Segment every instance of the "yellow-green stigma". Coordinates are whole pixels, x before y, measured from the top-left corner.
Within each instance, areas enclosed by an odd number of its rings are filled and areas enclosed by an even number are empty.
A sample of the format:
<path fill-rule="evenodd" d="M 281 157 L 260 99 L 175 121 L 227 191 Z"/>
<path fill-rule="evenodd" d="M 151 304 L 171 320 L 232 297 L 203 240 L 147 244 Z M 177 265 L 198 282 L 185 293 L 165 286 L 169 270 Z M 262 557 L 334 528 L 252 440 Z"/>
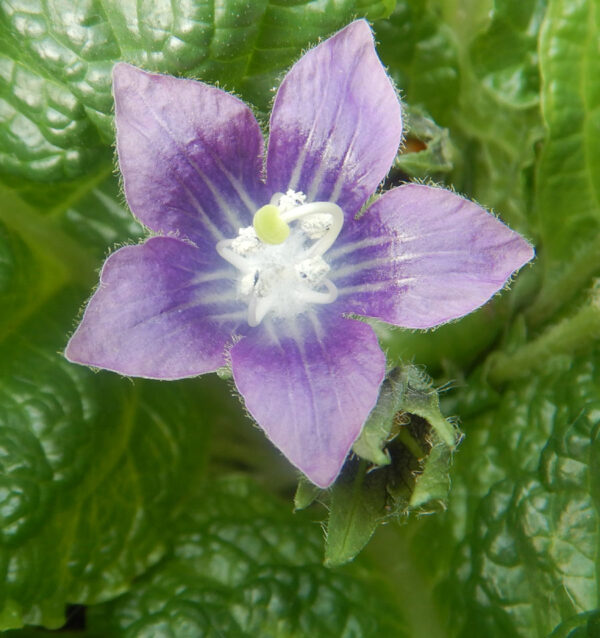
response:
<path fill-rule="evenodd" d="M 265 243 L 270 244 L 282 244 L 288 237 L 290 233 L 290 227 L 281 217 L 280 209 L 271 203 L 260 208 L 255 214 L 253 220 L 253 227 L 259 239 Z"/>

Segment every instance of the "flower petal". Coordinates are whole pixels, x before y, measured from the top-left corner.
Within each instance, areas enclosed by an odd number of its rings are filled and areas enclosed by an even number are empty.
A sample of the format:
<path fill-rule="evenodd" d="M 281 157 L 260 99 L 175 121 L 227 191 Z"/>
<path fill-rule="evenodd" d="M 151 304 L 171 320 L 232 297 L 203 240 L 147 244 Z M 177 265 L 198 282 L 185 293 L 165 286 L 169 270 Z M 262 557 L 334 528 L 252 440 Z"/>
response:
<path fill-rule="evenodd" d="M 385 370 L 385 357 L 370 326 L 354 320 L 344 319 L 332 313 L 322 312 L 318 315 L 301 316 L 293 328 L 286 324 L 286 336 L 277 338 L 267 327 L 251 333 L 232 348 L 231 353 L 234 380 L 245 401 L 246 407 L 274 444 L 315 484 L 325 488 L 335 480 L 351 447 L 376 401 Z"/>
<path fill-rule="evenodd" d="M 215 271 L 213 262 L 198 248 L 175 238 L 155 237 L 140 245 L 124 247 L 112 254 L 103 267 L 99 287 L 90 301 L 80 324 L 67 346 L 66 357 L 71 361 L 115 371 L 125 375 L 162 379 L 175 379 L 214 371 L 225 364 L 225 346 L 236 326 L 245 321 L 246 309 L 235 300 L 235 290 L 231 280 L 235 271 L 224 262 Z"/>
<path fill-rule="evenodd" d="M 347 220 L 352 218 L 386 175 L 395 156 L 400 142 L 402 129 L 401 108 L 393 87 L 375 51 L 372 33 L 366 21 L 357 20 L 304 55 L 292 68 L 283 80 L 276 97 L 271 118 L 267 163 L 267 181 L 270 192 L 303 191 L 309 201 L 335 201 L 345 211 Z"/>
<path fill-rule="evenodd" d="M 235 236 L 240 227 L 250 224 L 255 210 L 266 202 L 264 186 L 260 181 L 262 166 L 263 140 L 259 126 L 250 109 L 235 97 L 201 82 L 148 73 L 125 63 L 118 63 L 113 70 L 117 148 L 127 200 L 132 211 L 146 226 L 160 233 L 177 233 L 190 239 L 199 245 L 216 242 L 224 236 Z"/>
<path fill-rule="evenodd" d="M 377 318 L 403 327 L 419 329 L 429 328 L 468 314 L 483 304 L 505 285 L 510 275 L 534 257 L 533 248 L 527 241 L 479 206 L 447 190 L 416 184 L 408 184 L 389 191 L 373 204 L 350 232 L 339 239 L 344 241 L 329 252 L 332 268 L 330 276 L 339 290 L 338 304 L 346 311 Z"/>

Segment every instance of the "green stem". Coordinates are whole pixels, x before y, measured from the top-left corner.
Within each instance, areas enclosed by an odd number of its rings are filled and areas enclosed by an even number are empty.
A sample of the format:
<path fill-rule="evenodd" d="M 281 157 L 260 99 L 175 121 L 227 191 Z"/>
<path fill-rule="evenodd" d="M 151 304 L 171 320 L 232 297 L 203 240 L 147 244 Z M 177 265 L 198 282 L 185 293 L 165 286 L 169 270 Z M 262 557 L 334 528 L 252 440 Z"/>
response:
<path fill-rule="evenodd" d="M 549 328 L 535 340 L 526 344 L 512 354 L 500 353 L 493 354 L 488 361 L 488 379 L 493 384 L 501 384 L 507 381 L 527 375 L 530 371 L 539 367 L 547 361 L 552 356 L 562 354 L 571 354 L 589 346 L 591 342 L 600 339 L 600 291 L 596 291 L 592 300 L 574 315 Z"/>
<path fill-rule="evenodd" d="M 578 252 L 558 277 L 551 277 L 547 278 L 540 292 L 533 303 L 528 309 L 525 314 L 527 322 L 530 326 L 537 326 L 550 318 L 567 303 L 583 288 L 587 285 L 592 278 L 600 274 L 600 234 Z"/>

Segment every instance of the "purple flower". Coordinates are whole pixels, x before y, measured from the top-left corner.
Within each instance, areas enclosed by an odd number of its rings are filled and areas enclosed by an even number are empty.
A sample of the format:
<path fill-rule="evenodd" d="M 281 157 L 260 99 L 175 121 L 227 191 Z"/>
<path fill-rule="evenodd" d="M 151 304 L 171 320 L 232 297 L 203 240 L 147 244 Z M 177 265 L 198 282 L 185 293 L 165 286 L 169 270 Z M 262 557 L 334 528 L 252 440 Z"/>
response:
<path fill-rule="evenodd" d="M 140 245 L 127 246 L 110 255 L 103 268 L 99 286 L 66 350 L 68 360 L 138 377 L 173 379 L 210 373 L 230 363 L 235 383 L 251 415 L 288 459 L 319 486 L 331 485 L 376 401 L 385 371 L 385 357 L 370 326 L 352 316 L 373 317 L 405 328 L 430 328 L 472 312 L 503 287 L 512 273 L 533 257 L 532 246 L 479 206 L 444 189 L 411 183 L 382 194 L 359 218 L 357 214 L 385 176 L 397 152 L 402 132 L 401 108 L 392 85 L 377 57 L 368 23 L 359 19 L 304 55 L 284 78 L 274 102 L 263 181 L 263 134 L 250 109 L 234 96 L 201 82 L 151 74 L 121 62 L 113 69 L 118 155 L 130 210 L 155 234 Z"/>

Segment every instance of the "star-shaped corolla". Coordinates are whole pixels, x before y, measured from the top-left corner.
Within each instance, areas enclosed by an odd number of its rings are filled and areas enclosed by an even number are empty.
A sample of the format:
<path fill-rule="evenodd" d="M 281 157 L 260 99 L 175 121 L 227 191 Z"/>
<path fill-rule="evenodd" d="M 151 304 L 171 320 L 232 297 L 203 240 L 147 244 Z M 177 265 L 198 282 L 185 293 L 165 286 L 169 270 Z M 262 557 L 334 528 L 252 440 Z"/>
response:
<path fill-rule="evenodd" d="M 377 56 L 368 23 L 359 19 L 305 54 L 290 70 L 278 90 L 271 117 L 265 181 L 263 177 L 263 136 L 252 111 L 234 96 L 201 82 L 148 73 L 120 62 L 113 71 L 118 153 L 126 197 L 133 214 L 156 235 L 139 244 L 114 251 L 103 267 L 99 286 L 65 352 L 69 360 L 138 377 L 174 379 L 205 374 L 231 364 L 234 381 L 251 415 L 288 459 L 321 488 L 332 484 L 375 402 L 385 373 L 385 357 L 370 325 L 351 316 L 370 317 L 408 328 L 430 328 L 474 311 L 505 285 L 512 273 L 532 258 L 533 250 L 525 240 L 479 206 L 444 189 L 407 183 L 380 196 L 361 216 L 357 215 L 385 176 L 397 152 L 402 134 L 401 108 L 392 85 Z"/>

